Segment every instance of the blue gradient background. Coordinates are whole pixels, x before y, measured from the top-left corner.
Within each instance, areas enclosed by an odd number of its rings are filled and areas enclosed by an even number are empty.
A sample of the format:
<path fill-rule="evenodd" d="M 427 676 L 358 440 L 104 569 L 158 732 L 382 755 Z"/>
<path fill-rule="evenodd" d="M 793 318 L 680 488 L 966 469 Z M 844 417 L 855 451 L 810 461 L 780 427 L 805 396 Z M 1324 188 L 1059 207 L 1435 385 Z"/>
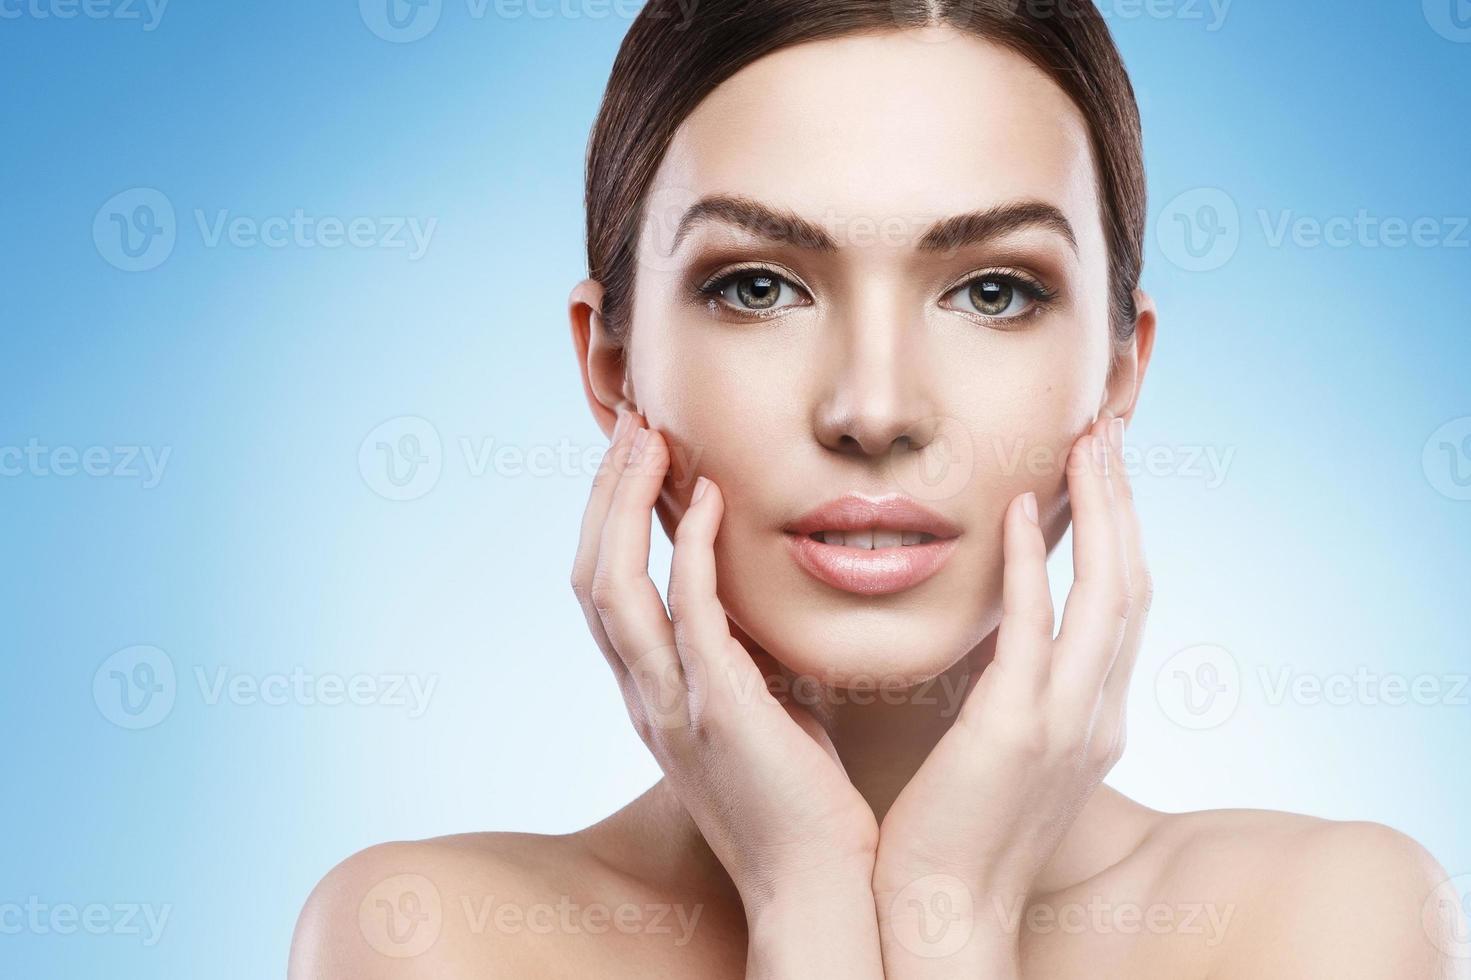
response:
<path fill-rule="evenodd" d="M 131 935 L 0 933 L 0 976 L 262 977 L 282 974 L 294 918 L 314 882 L 344 855 L 375 842 L 481 829 L 572 830 L 607 814 L 656 779 L 566 583 L 600 437 L 584 404 L 568 337 L 564 300 L 582 271 L 582 167 L 589 128 L 627 19 L 614 7 L 570 4 L 550 18 L 445 0 L 433 31 L 408 44 L 377 37 L 356 3 L 173 3 L 151 31 L 139 19 L 54 16 L 57 0 L 2 0 L 0 120 L 0 446 L 142 446 L 171 453 L 157 487 L 131 476 L 0 476 L 4 552 L 0 728 L 7 750 L 0 902 L 168 904 L 171 916 L 157 945 Z M 1152 218 L 1145 281 L 1163 311 L 1154 361 L 1130 441 L 1136 445 L 1235 453 L 1219 486 L 1188 470 L 1136 477 L 1158 593 L 1134 686 L 1130 750 L 1110 781 L 1147 804 L 1168 810 L 1247 805 L 1386 822 L 1420 839 L 1453 874 L 1471 872 L 1471 706 L 1271 703 L 1261 669 L 1325 676 L 1356 669 L 1450 683 L 1471 669 L 1471 502 L 1457 499 L 1471 456 L 1421 452 L 1441 424 L 1471 416 L 1471 235 L 1423 246 L 1273 244 L 1258 216 L 1437 218 L 1444 238 L 1471 212 L 1471 31 L 1458 32 L 1447 4 L 1233 3 L 1215 26 L 1210 8 L 1183 0 L 1150 8 L 1105 4 L 1139 91 L 1146 133 Z M 302 209 L 312 216 L 403 216 L 437 223 L 422 259 L 391 248 L 207 247 L 193 212 L 262 218 Z M 412 674 L 437 685 L 421 717 L 398 705 L 209 703 L 194 673 Z M 93 241 L 93 221 L 110 197 L 136 187 L 158 189 L 177 211 L 176 247 L 152 271 L 122 272 Z M 168 716 L 142 731 L 118 727 L 92 679 L 113 652 L 142 643 L 167 652 L 179 681 Z M 428 419 L 441 439 L 438 485 L 413 501 L 386 500 L 358 448 L 379 423 L 405 415 Z M 1196 731 L 1170 700 L 1172 654 L 1218 643 L 1240 674 L 1231 717 Z M 1219 188 L 1217 224 L 1240 235 L 1191 272 L 1172 230 L 1211 216 L 1170 202 L 1196 188 Z M 546 476 L 475 467 L 470 447 L 569 447 L 587 460 Z M 1053 562 L 1059 597 L 1069 580 L 1066 542 Z M 669 546 L 658 536 L 654 577 L 663 583 Z"/>

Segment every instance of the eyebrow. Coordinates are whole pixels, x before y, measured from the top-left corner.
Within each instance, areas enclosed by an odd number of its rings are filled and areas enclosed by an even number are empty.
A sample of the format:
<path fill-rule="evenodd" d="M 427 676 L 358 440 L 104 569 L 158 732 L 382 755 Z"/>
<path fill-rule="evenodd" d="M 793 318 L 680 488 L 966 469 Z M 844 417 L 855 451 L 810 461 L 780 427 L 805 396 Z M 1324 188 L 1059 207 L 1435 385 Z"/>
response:
<path fill-rule="evenodd" d="M 819 252 L 835 252 L 839 245 L 825 230 L 788 209 L 773 207 L 748 197 L 718 194 L 704 197 L 688 208 L 680 219 L 671 250 L 676 251 L 688 231 L 698 223 L 712 220 L 734 225 L 767 240 Z M 1037 200 L 1019 200 L 945 218 L 936 222 L 921 236 L 917 248 L 923 252 L 941 252 L 983 242 L 1023 228 L 1038 227 L 1050 230 L 1062 236 L 1076 253 L 1079 246 L 1072 225 L 1063 213 L 1053 205 Z"/>

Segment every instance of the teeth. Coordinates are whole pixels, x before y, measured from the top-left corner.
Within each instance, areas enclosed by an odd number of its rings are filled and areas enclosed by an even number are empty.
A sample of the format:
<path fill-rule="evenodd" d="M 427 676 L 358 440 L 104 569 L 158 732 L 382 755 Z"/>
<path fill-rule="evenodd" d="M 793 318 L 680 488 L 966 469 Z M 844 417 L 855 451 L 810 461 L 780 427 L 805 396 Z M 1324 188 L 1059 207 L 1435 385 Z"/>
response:
<path fill-rule="evenodd" d="M 844 532 L 840 531 L 820 531 L 811 535 L 814 539 L 826 544 L 868 550 L 922 544 L 934 540 L 934 535 L 922 532 L 869 529 Z"/>

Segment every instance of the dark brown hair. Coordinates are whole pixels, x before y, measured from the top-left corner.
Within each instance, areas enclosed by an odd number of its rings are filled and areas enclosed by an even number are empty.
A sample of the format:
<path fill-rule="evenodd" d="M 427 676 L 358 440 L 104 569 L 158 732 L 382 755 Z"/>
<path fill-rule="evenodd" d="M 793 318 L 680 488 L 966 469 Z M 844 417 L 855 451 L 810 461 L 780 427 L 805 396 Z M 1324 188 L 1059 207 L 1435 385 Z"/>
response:
<path fill-rule="evenodd" d="M 1141 273 L 1146 201 L 1140 121 L 1132 85 L 1107 27 L 1091 0 L 649 0 L 631 25 L 617 55 L 589 143 L 586 179 L 588 276 L 604 285 L 602 317 L 611 337 L 626 342 L 644 199 L 672 138 L 681 123 L 712 90 L 743 67 L 774 51 L 807 41 L 930 26 L 951 26 L 1012 49 L 1043 70 L 1077 105 L 1089 128 L 1105 236 L 1109 245 L 1111 326 L 1118 345 L 1132 338 L 1136 313 L 1132 295 Z M 683 9 L 694 2 L 692 19 Z"/>

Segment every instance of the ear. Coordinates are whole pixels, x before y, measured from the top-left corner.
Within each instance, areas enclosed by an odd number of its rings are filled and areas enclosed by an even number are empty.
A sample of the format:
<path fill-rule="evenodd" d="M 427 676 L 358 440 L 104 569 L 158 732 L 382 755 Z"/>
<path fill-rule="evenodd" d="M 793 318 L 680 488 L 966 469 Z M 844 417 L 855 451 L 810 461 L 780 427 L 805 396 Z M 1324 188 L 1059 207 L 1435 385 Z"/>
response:
<path fill-rule="evenodd" d="M 1127 425 L 1131 420 L 1151 357 L 1157 325 L 1157 312 L 1154 300 L 1140 287 L 1133 291 L 1136 314 L 1134 333 L 1127 349 L 1118 356 L 1109 376 L 1102 408 L 1123 419 Z"/>
<path fill-rule="evenodd" d="M 602 315 L 603 286 L 595 280 L 585 279 L 574 285 L 569 298 L 569 314 L 573 345 L 586 397 L 595 419 L 604 434 L 610 436 L 617 419 L 617 411 L 620 406 L 633 410 L 635 406 L 627 377 L 625 348 L 607 333 Z"/>

